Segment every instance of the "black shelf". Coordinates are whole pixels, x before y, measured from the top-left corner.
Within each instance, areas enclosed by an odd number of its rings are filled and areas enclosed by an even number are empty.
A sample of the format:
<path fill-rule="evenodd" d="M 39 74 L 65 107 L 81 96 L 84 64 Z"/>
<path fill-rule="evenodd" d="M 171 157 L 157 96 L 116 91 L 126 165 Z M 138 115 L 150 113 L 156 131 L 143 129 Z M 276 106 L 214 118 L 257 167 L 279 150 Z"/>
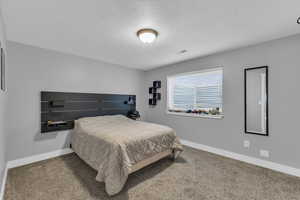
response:
<path fill-rule="evenodd" d="M 161 93 L 154 93 L 153 95 L 153 99 L 161 100 Z"/>
<path fill-rule="evenodd" d="M 149 105 L 156 105 L 157 104 L 157 100 L 152 98 L 150 99 L 149 100 Z"/>
<path fill-rule="evenodd" d="M 161 87 L 161 81 L 153 81 L 153 86 L 151 87 L 149 87 L 149 95 L 150 93 L 149 97 L 150 95 L 149 100 L 149 105 L 153 106 L 157 105 L 157 101 L 160 100 L 161 100 L 161 94 L 162 93 L 158 92 Z"/>
<path fill-rule="evenodd" d="M 151 87 L 149 89 L 149 94 L 153 94 L 157 92 L 157 88 Z"/>
<path fill-rule="evenodd" d="M 156 88 L 161 88 L 161 81 L 154 81 L 153 83 L 153 87 Z"/>

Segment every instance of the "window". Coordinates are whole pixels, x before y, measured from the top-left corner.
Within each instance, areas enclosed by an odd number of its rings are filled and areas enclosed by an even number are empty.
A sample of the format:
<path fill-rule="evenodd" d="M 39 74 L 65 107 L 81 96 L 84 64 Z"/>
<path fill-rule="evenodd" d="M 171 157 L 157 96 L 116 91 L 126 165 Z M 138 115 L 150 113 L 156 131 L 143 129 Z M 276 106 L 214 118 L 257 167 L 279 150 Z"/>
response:
<path fill-rule="evenodd" d="M 176 75 L 168 77 L 168 112 L 186 115 L 197 116 L 213 117 L 217 118 L 222 117 L 222 96 L 223 74 L 223 68 L 217 68 L 215 69 L 205 70 L 183 74 Z"/>

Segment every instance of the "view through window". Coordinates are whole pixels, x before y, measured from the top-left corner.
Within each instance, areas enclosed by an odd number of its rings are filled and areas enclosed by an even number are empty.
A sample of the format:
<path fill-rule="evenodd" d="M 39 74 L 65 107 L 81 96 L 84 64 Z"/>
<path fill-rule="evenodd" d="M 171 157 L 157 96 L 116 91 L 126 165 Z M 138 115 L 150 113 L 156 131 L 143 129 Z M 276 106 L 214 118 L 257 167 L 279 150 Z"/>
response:
<path fill-rule="evenodd" d="M 183 74 L 180 74 L 168 77 L 168 111 L 178 113 L 187 113 L 201 115 L 206 115 L 208 116 L 213 115 L 218 116 L 222 115 L 222 104 L 223 68 L 217 68 L 215 69 L 205 70 Z"/>

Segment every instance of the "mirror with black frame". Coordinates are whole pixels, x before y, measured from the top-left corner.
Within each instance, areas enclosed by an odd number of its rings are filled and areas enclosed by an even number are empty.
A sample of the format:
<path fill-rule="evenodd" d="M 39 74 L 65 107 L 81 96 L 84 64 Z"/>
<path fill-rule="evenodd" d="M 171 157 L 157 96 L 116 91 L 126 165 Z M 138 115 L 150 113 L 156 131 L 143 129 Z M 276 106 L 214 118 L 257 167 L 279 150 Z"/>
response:
<path fill-rule="evenodd" d="M 251 134 L 255 134 L 259 135 L 268 136 L 269 132 L 268 117 L 268 66 L 264 66 L 260 67 L 248 68 L 244 69 L 245 88 L 245 133 Z"/>

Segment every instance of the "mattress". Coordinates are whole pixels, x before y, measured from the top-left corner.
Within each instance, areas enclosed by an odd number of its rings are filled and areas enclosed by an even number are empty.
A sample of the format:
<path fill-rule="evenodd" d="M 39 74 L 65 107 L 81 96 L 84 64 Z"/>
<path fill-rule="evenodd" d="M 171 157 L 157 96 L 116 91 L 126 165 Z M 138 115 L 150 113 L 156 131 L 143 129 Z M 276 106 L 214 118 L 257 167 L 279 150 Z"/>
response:
<path fill-rule="evenodd" d="M 121 115 L 114 115 L 112 116 L 105 116 L 82 118 L 75 121 L 75 127 L 71 140 L 73 150 L 77 155 L 98 172 L 96 177 L 96 181 L 105 182 L 106 191 L 109 195 L 113 195 L 119 193 L 125 184 L 129 174 L 161 158 L 171 154 L 174 156 L 178 155 L 182 151 L 182 147 L 173 129 L 169 127 L 156 124 L 133 120 Z"/>

